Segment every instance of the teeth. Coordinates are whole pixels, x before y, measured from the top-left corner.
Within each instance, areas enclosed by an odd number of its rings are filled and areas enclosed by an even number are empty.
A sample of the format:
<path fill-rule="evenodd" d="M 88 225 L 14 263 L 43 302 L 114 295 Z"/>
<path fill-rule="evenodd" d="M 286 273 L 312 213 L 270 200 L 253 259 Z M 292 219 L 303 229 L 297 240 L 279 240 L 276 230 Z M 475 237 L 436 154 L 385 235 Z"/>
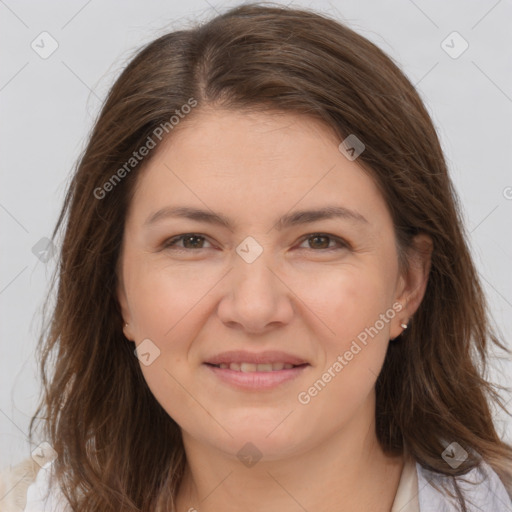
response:
<path fill-rule="evenodd" d="M 221 369 L 228 369 L 236 371 L 249 372 L 266 372 L 277 371 L 285 369 L 290 369 L 294 367 L 294 364 L 284 363 L 267 363 L 263 364 L 245 363 L 222 363 L 217 366 Z"/>
<path fill-rule="evenodd" d="M 240 371 L 245 372 L 255 372 L 260 365 L 255 364 L 251 363 L 241 363 L 240 366 Z"/>

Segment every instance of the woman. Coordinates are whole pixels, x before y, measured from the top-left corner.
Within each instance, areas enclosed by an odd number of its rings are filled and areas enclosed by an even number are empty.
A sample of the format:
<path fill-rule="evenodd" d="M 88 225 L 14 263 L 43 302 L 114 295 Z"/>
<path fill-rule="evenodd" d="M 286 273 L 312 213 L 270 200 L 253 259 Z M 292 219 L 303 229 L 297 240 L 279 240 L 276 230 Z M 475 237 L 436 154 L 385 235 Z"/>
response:
<path fill-rule="evenodd" d="M 393 62 L 377 46 L 335 21 L 305 10 L 248 5 L 235 8 L 198 28 L 170 33 L 151 43 L 137 55 L 112 87 L 73 180 L 53 236 L 66 220 L 55 310 L 41 344 L 44 398 L 32 420 L 31 435 L 39 412 L 46 416 L 39 455 L 46 463 L 28 489 L 26 510 L 134 511 L 327 510 L 353 511 L 512 510 L 512 447 L 498 438 L 489 406 L 501 398 L 483 375 L 490 342 L 506 350 L 490 326 L 485 300 L 467 244 L 457 200 L 434 127 L 415 89 Z"/>

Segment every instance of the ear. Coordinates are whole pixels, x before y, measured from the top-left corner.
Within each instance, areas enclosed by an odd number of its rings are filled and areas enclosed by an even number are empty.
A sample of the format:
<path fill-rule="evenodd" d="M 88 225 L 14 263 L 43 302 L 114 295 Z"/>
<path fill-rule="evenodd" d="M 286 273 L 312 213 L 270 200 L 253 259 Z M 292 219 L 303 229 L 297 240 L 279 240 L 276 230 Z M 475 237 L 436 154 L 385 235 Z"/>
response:
<path fill-rule="evenodd" d="M 396 316 L 392 325 L 390 333 L 391 340 L 395 338 L 405 330 L 399 325 L 403 323 L 408 324 L 411 318 L 419 307 L 424 296 L 428 281 L 431 265 L 431 259 L 433 248 L 433 243 L 431 237 L 426 234 L 422 233 L 414 236 L 412 247 L 410 247 L 407 254 L 408 268 L 403 275 L 399 276 L 395 297 L 395 301 L 401 302 L 403 308 Z"/>
<path fill-rule="evenodd" d="M 134 340 L 133 331 L 132 318 L 130 312 L 129 306 L 123 279 L 118 267 L 116 270 L 117 281 L 116 288 L 116 296 L 120 309 L 123 322 L 123 332 L 125 336 L 128 340 L 132 341 Z"/>

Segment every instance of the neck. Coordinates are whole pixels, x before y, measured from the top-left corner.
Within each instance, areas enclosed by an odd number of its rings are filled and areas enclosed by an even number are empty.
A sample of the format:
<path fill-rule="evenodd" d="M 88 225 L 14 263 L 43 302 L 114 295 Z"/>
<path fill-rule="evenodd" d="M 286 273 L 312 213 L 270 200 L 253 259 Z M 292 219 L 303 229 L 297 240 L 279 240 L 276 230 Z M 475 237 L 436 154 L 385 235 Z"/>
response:
<path fill-rule="evenodd" d="M 264 457 L 252 467 L 245 467 L 236 457 L 209 445 L 202 444 L 183 433 L 187 464 L 184 477 L 177 497 L 177 512 L 212 512 L 222 510 L 226 512 L 261 510 L 268 512 L 295 512 L 301 510 L 356 512 L 370 510 L 374 512 L 389 512 L 392 506 L 404 464 L 403 456 L 388 456 L 382 451 L 376 437 L 374 420 L 364 422 L 364 414 L 324 441 L 306 450 L 278 460 L 268 460 Z"/>

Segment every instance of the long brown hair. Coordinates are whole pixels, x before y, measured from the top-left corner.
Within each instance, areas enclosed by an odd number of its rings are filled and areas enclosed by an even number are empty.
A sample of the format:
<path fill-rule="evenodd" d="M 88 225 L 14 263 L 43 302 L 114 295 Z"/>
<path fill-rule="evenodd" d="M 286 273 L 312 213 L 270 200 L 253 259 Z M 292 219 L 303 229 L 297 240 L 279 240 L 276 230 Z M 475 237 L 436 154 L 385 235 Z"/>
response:
<path fill-rule="evenodd" d="M 43 386 L 42 398 L 29 427 L 32 440 L 36 420 L 44 420 L 44 437 L 59 454 L 53 465 L 60 485 L 75 511 L 171 510 L 185 468 L 185 457 L 179 427 L 154 398 L 144 379 L 131 345 L 123 335 L 120 309 L 116 297 L 117 269 L 126 215 L 139 171 L 150 161 L 155 151 L 127 167 L 134 153 L 165 126 L 165 136 L 172 137 L 171 117 L 196 101 L 190 115 L 205 106 L 224 109 L 293 112 L 320 119 L 338 135 L 340 142 L 351 133 L 365 143 L 365 149 L 358 160 L 381 190 L 393 218 L 401 270 L 407 267 L 406 253 L 415 234 L 426 233 L 434 240 L 431 267 L 426 293 L 406 332 L 390 345 L 377 385 L 376 425 L 379 442 L 387 454 L 409 452 L 422 466 L 446 475 L 462 475 L 486 460 L 512 493 L 512 447 L 498 438 L 490 407 L 493 402 L 505 409 L 497 388 L 486 379 L 487 351 L 491 343 L 507 351 L 496 333 L 469 249 L 457 198 L 434 126 L 416 90 L 390 58 L 371 42 L 339 22 L 307 10 L 255 4 L 236 7 L 203 24 L 163 35 L 140 50 L 122 73 L 110 91 L 72 177 L 52 238 L 65 226 L 60 255 L 56 301 L 38 346 Z M 470 456 L 455 470 L 440 457 L 447 444 L 456 440 Z M 187 123 L 187 116 L 180 116 L 180 123 Z"/>

